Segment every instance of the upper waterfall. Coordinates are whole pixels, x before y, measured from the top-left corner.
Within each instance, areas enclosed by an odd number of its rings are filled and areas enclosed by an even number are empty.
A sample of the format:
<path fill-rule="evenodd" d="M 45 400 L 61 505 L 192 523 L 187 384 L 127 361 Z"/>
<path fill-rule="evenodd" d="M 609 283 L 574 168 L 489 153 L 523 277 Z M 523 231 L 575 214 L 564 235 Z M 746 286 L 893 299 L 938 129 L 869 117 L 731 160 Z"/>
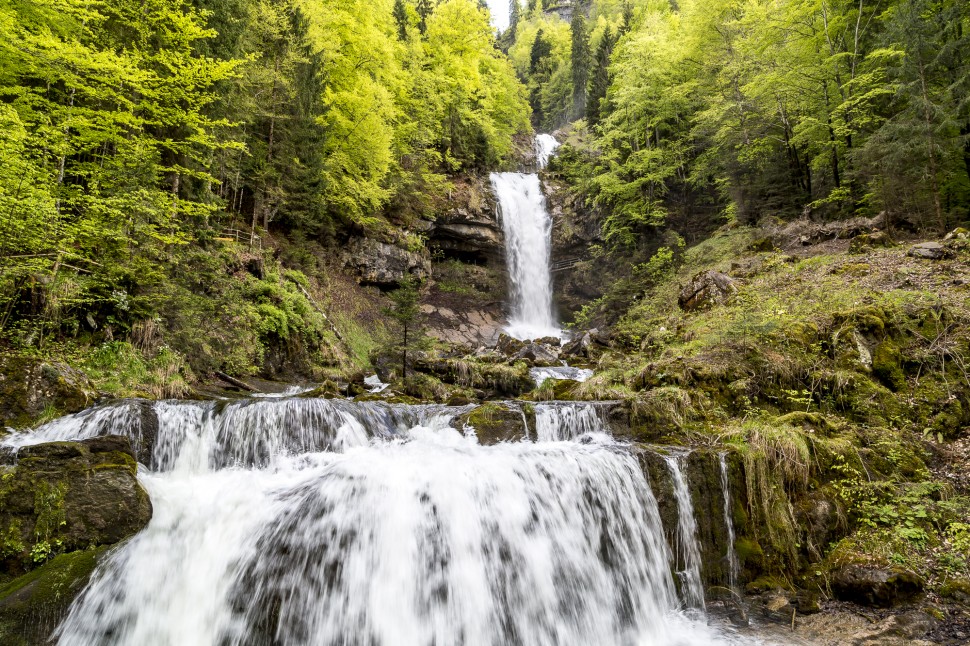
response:
<path fill-rule="evenodd" d="M 535 145 L 537 164 L 540 169 L 546 168 L 551 157 L 561 144 L 551 135 L 542 133 L 536 136 Z"/>
<path fill-rule="evenodd" d="M 552 284 L 550 268 L 552 220 L 548 211 L 537 174 L 509 173 L 492 173 L 490 179 L 497 200 L 505 238 L 506 253 L 511 287 L 511 302 L 509 322 L 506 328 L 507 333 L 519 339 L 534 339 L 542 337 L 562 337 L 562 332 L 554 314 Z M 543 167 L 558 144 L 550 135 L 538 135 L 535 143 L 537 160 Z"/>

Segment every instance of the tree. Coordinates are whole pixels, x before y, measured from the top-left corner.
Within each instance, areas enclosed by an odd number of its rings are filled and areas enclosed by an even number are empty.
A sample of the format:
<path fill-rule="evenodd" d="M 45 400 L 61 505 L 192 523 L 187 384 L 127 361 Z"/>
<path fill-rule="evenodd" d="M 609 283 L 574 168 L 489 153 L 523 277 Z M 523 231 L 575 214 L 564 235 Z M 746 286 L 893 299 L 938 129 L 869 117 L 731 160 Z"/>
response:
<path fill-rule="evenodd" d="M 404 0 L 395 0 L 393 14 L 398 26 L 398 35 L 401 41 L 407 40 L 407 29 L 409 24 L 408 13 Z"/>
<path fill-rule="evenodd" d="M 570 26 L 571 34 L 571 57 L 573 112 L 575 118 L 585 113 L 587 94 L 587 86 L 589 79 L 590 56 L 589 37 L 587 31 L 586 18 L 577 6 L 574 10 Z"/>
<path fill-rule="evenodd" d="M 421 283 L 410 274 L 402 280 L 398 288 L 387 294 L 392 304 L 383 310 L 384 314 L 391 318 L 397 326 L 396 337 L 390 348 L 392 352 L 401 354 L 401 378 L 406 380 L 409 366 L 408 359 L 408 354 L 425 349 L 428 345 L 429 340 L 425 332 L 423 315 L 420 308 L 420 299 Z"/>
<path fill-rule="evenodd" d="M 615 42 L 611 29 L 607 27 L 601 37 L 592 62 L 587 97 L 586 114 L 589 125 L 595 125 L 605 113 L 605 102 L 610 83 L 610 60 Z"/>

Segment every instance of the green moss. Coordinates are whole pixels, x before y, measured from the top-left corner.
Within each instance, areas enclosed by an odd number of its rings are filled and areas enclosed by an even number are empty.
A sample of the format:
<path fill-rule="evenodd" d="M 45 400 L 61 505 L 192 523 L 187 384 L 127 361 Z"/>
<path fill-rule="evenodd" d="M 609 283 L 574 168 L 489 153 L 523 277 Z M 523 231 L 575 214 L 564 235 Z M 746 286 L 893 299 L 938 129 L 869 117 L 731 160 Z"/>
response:
<path fill-rule="evenodd" d="M 43 566 L 9 582 L 0 588 L 0 642 L 13 645 L 46 643 L 52 631 L 65 615 L 74 597 L 82 590 L 106 547 L 58 555 Z"/>
<path fill-rule="evenodd" d="M 885 385 L 893 391 L 898 391 L 904 389 L 906 385 L 906 377 L 902 367 L 903 359 L 900 349 L 891 339 L 886 339 L 878 344 L 872 352 L 872 364 L 873 374 Z"/>

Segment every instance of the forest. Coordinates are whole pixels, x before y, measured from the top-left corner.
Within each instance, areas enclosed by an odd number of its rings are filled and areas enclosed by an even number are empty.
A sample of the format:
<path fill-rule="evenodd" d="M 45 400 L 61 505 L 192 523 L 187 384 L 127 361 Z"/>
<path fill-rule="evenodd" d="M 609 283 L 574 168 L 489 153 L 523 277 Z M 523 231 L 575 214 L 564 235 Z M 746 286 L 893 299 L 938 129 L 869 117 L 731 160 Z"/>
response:
<path fill-rule="evenodd" d="M 304 242 L 336 250 L 352 231 L 417 248 L 424 246 L 416 222 L 433 216 L 454 177 L 515 166 L 516 135 L 566 128 L 569 134 L 555 169 L 599 215 L 600 252 L 608 258 L 648 258 L 656 248 L 657 232 L 670 227 L 692 241 L 727 221 L 754 223 L 765 217 L 831 220 L 883 214 L 887 228 L 945 231 L 967 221 L 970 202 L 970 7 L 957 0 L 845 1 L 684 1 L 510 2 L 508 29 L 495 34 L 485 5 L 471 0 L 347 2 L 225 0 L 114 2 L 9 0 L 2 5 L 0 84 L 0 327 L 7 346 L 40 349 L 50 340 L 126 338 L 140 321 L 162 318 L 172 330 L 197 326 L 170 311 L 200 291 L 176 265 L 205 264 L 215 238 L 275 236 L 290 243 L 289 268 L 299 270 Z M 233 358 L 226 342 L 217 349 L 242 368 L 258 358 L 261 334 L 285 327 L 287 316 L 258 307 L 239 308 L 237 294 L 220 309 L 197 315 L 246 322 L 254 331 L 249 356 Z M 175 343 L 181 353 L 207 354 L 184 341 Z"/>

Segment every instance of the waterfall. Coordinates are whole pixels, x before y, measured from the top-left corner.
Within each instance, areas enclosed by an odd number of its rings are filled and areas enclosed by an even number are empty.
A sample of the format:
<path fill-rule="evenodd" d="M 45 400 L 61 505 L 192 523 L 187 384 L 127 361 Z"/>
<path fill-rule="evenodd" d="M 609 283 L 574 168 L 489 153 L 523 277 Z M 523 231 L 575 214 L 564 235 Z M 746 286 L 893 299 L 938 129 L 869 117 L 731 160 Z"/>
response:
<path fill-rule="evenodd" d="M 537 165 L 541 169 L 546 168 L 549 160 L 559 146 L 559 142 L 551 135 L 547 134 L 538 134 L 535 140 L 535 146 Z"/>
<path fill-rule="evenodd" d="M 686 606 L 691 609 L 705 609 L 704 591 L 700 573 L 701 563 L 701 552 L 697 534 L 697 524 L 694 515 L 694 510 L 686 480 L 681 467 L 682 456 L 666 456 L 665 460 L 672 476 L 674 487 L 674 495 L 677 503 L 678 513 L 676 567 L 681 568 L 676 571 L 681 582 L 682 593 Z"/>
<path fill-rule="evenodd" d="M 412 406 L 296 398 L 207 402 L 132 402 L 62 419 L 39 430 L 37 441 L 88 434 L 93 414 L 110 430 L 135 434 L 142 431 L 130 422 L 130 407 L 149 406 L 157 421 L 153 466 L 138 470 L 155 512 L 149 527 L 110 553 L 57 631 L 58 643 L 66 646 L 151 645 L 424 646 L 455 644 L 474 646 L 585 644 L 615 646 L 728 643 L 724 634 L 678 612 L 676 592 L 657 504 L 635 457 L 611 437 L 601 416 L 592 404 L 536 405 L 540 440 L 482 446 L 449 426 L 468 407 Z"/>
<path fill-rule="evenodd" d="M 739 564 L 735 546 L 736 536 L 732 518 L 728 470 L 725 451 L 719 454 L 720 473 L 723 496 L 723 510 L 725 523 L 727 530 L 727 552 L 726 557 L 728 565 L 728 581 L 730 590 L 734 593 L 738 594 Z"/>
<path fill-rule="evenodd" d="M 506 255 L 511 285 L 511 313 L 506 330 L 511 336 L 521 339 L 532 339 L 551 336 L 560 337 L 562 333 L 553 314 L 551 273 L 549 266 L 552 222 L 547 210 L 537 174 L 493 173 L 490 178 L 497 199 L 505 238 Z"/>

